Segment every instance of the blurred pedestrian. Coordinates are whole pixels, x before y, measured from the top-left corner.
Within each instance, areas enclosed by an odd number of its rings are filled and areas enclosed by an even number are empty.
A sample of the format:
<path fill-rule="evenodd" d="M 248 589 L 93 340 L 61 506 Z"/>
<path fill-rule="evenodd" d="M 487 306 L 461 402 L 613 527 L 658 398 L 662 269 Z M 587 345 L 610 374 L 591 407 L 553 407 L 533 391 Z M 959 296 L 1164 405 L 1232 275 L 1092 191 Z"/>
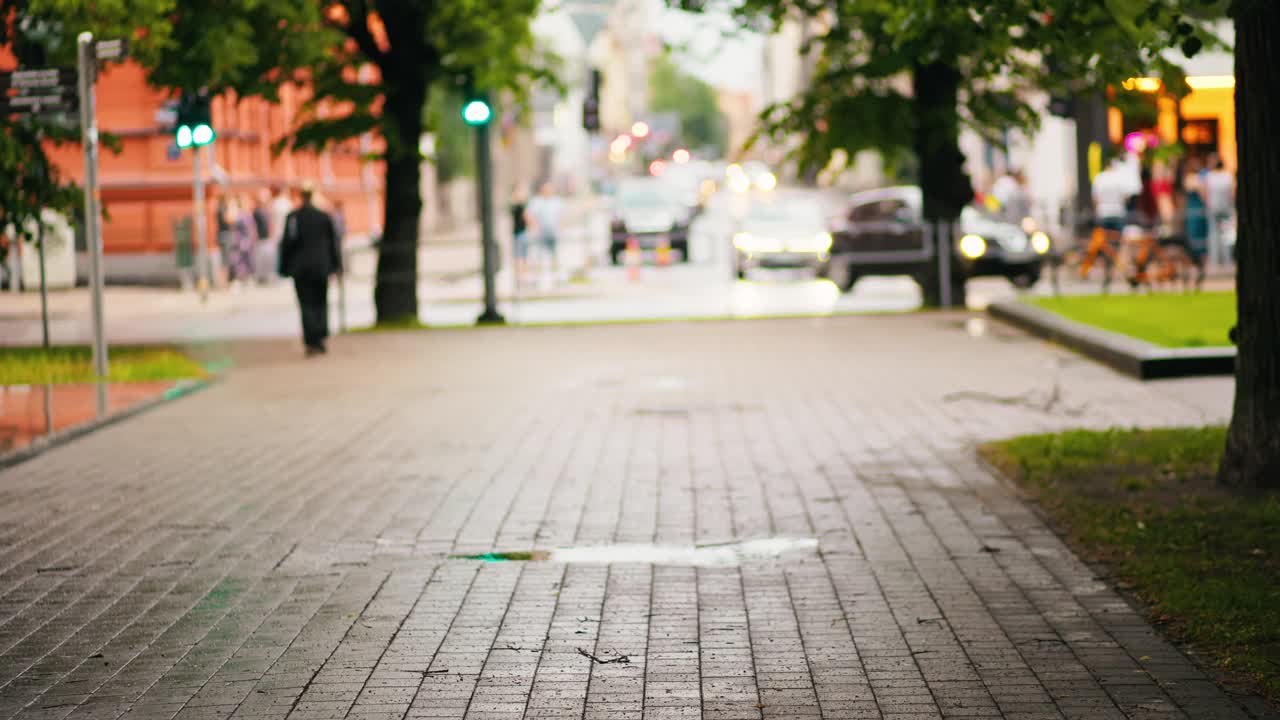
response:
<path fill-rule="evenodd" d="M 1154 231 L 1158 223 L 1159 213 L 1155 191 L 1155 183 L 1153 171 L 1150 167 L 1143 166 L 1140 173 L 1141 188 L 1135 204 L 1135 218 L 1138 225 L 1149 232 Z"/>
<path fill-rule="evenodd" d="M 1010 169 L 996 180 L 992 187 L 991 193 L 999 204 L 1001 216 L 1008 222 L 1021 225 L 1025 219 L 1031 215 L 1031 203 L 1024 176 L 1020 170 Z"/>
<path fill-rule="evenodd" d="M 276 270 L 279 266 L 279 254 L 287 217 L 293 210 L 293 203 L 289 196 L 287 188 L 283 186 L 278 186 L 267 207 L 268 223 L 268 234 L 262 243 L 263 247 L 261 251 L 262 261 L 258 265 L 258 282 L 266 284 L 277 278 Z"/>
<path fill-rule="evenodd" d="M 215 286 L 222 287 L 224 279 L 230 268 L 230 250 L 233 242 L 232 233 L 232 227 L 234 223 L 233 200 L 228 194 L 220 194 L 216 204 L 216 239 L 218 250 L 217 265 L 218 271 Z"/>
<path fill-rule="evenodd" d="M 1094 205 L 1096 225 L 1117 240 L 1120 233 L 1124 230 L 1129 200 L 1141 190 L 1140 186 L 1136 186 L 1127 169 L 1125 160 L 1119 156 L 1114 156 L 1106 169 L 1095 177 L 1092 183 L 1092 194 Z"/>
<path fill-rule="evenodd" d="M 261 188 L 256 195 L 253 213 L 254 226 L 257 237 L 254 250 L 254 278 L 260 284 L 264 284 L 274 275 L 276 264 L 276 258 L 274 248 L 271 242 L 271 202 L 272 198 L 270 190 L 266 188 Z"/>
<path fill-rule="evenodd" d="M 529 201 L 526 210 L 526 217 L 530 227 L 531 239 L 547 253 L 552 277 L 558 273 L 558 243 L 563 213 L 563 202 L 556 193 L 553 183 L 548 181 L 542 184 L 539 195 Z"/>
<path fill-rule="evenodd" d="M 311 356 L 326 352 L 325 341 L 329 334 L 327 296 L 329 276 L 342 273 L 342 262 L 339 240 L 332 218 L 313 204 L 314 191 L 310 184 L 304 184 L 301 193 L 302 205 L 287 216 L 279 256 L 279 274 L 293 279 L 299 303 L 306 355 Z"/>
<path fill-rule="evenodd" d="M 1199 272 L 1196 284 L 1198 289 L 1205 275 L 1205 260 L 1209 248 L 1210 232 L 1210 220 L 1203 193 L 1203 185 L 1198 171 L 1194 166 L 1190 166 L 1183 179 L 1183 229 L 1186 250 L 1192 261 L 1197 267 Z"/>
<path fill-rule="evenodd" d="M 345 216 L 345 208 L 343 202 L 339 200 L 332 202 L 329 211 L 334 224 L 340 247 L 346 236 L 347 228 Z"/>
<path fill-rule="evenodd" d="M 1156 205 L 1156 209 L 1160 224 L 1167 233 L 1174 233 L 1172 227 L 1176 211 L 1174 195 L 1174 172 L 1167 162 L 1156 160 L 1152 166 L 1152 177 L 1151 186 Z"/>
<path fill-rule="evenodd" d="M 225 210 L 225 215 L 228 226 L 228 238 L 226 264 L 233 292 L 239 292 L 248 281 L 253 278 L 254 255 L 257 243 L 256 228 L 247 197 L 242 196 L 228 198 Z"/>
<path fill-rule="evenodd" d="M 1223 234 L 1224 227 L 1234 214 L 1235 206 L 1235 180 L 1221 159 L 1217 159 L 1213 168 L 1204 176 L 1203 183 L 1204 202 L 1209 215 L 1213 257 L 1215 263 L 1221 264 L 1226 262 L 1227 256 Z"/>
<path fill-rule="evenodd" d="M 513 191 L 510 209 L 512 221 L 512 244 L 516 270 L 516 284 L 521 283 L 527 274 L 527 258 L 529 241 L 527 215 L 528 192 L 523 184 L 518 184 Z"/>

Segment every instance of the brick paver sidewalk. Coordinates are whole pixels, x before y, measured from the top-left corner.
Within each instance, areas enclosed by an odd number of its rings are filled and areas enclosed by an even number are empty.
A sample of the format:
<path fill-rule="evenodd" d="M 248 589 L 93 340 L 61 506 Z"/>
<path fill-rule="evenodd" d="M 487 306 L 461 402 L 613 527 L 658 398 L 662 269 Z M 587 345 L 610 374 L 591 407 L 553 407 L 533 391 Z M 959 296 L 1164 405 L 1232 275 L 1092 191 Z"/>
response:
<path fill-rule="evenodd" d="M 329 357 L 304 362 L 292 346 L 258 347 L 228 382 L 0 473 L 0 716 L 23 718 L 723 718 L 789 717 L 1240 718 L 1248 716 L 1068 551 L 1040 520 L 974 460 L 978 439 L 1083 425 L 1195 423 L 1218 417 L 1225 381 L 1142 385 L 998 327 L 975 338 L 954 314 L 747 323 L 453 331 L 338 338 Z M 449 555 L 528 551 L 620 543 L 615 564 L 452 559 Z M 729 543 L 770 538 L 798 540 L 787 553 L 735 556 Z M 702 549 L 658 564 L 635 562 L 648 544 Z"/>

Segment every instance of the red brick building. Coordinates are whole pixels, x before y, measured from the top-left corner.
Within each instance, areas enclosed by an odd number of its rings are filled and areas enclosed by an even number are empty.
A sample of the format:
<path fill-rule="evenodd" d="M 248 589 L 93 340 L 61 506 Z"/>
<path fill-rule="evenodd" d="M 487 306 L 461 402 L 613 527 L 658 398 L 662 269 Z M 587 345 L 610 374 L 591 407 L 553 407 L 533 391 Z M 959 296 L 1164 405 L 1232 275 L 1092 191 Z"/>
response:
<path fill-rule="evenodd" d="M 140 66 L 128 62 L 103 68 L 96 88 L 97 114 L 100 131 L 120 137 L 122 152 L 101 151 L 99 179 L 102 200 L 107 216 L 102 223 L 107 275 L 112 279 L 175 279 L 175 223 L 192 213 L 193 150 L 177 151 L 172 132 L 158 117 L 169 95 L 148 86 Z M 308 180 L 326 200 L 342 204 L 349 234 L 363 234 L 381 225 L 383 171 L 380 163 L 361 163 L 362 153 L 381 149 L 381 141 L 375 137 L 363 147 L 356 139 L 321 154 L 294 152 L 272 155 L 271 148 L 292 126 L 304 98 L 302 90 L 286 86 L 277 105 L 253 98 L 236 103 L 226 96 L 213 99 L 212 116 L 218 139 L 206 150 L 207 240 L 213 248 L 215 239 L 214 209 L 220 194 L 246 195 L 251 199 L 263 188 L 295 187 Z M 78 146 L 47 148 L 54 163 L 71 178 L 83 179 L 83 154 Z M 0 52 L 0 68 L 13 68 L 13 56 Z"/>

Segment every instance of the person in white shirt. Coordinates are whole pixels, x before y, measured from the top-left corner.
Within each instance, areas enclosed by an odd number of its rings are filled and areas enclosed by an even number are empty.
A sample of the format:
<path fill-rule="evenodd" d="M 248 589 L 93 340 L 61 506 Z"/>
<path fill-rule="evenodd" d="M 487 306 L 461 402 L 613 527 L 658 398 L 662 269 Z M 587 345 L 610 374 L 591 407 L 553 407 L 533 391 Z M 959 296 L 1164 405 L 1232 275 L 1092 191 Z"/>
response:
<path fill-rule="evenodd" d="M 1092 193 L 1095 211 L 1096 225 L 1109 232 L 1120 233 L 1124 230 L 1128 200 L 1141 191 L 1140 178 L 1131 177 L 1132 173 L 1123 158 L 1115 157 L 1109 166 L 1095 177 L 1092 184 Z"/>
<path fill-rule="evenodd" d="M 1012 223 L 1021 224 L 1023 220 L 1031 215 L 1031 203 L 1025 185 L 1025 177 L 1020 170 L 1011 170 L 997 179 L 992 188 L 992 195 L 1000 205 L 1001 213 L 1005 220 Z"/>
<path fill-rule="evenodd" d="M 1231 173 L 1227 171 L 1222 160 L 1218 159 L 1213 167 L 1206 175 L 1203 182 L 1206 208 L 1210 218 L 1211 250 L 1215 263 L 1225 263 L 1227 254 L 1223 241 L 1223 227 L 1235 212 L 1235 180 Z"/>
<path fill-rule="evenodd" d="M 555 193 L 554 187 L 551 182 L 546 182 L 541 186 L 539 194 L 528 202 L 525 211 L 528 224 L 529 240 L 531 244 L 540 244 L 549 255 L 553 275 L 558 271 L 557 249 L 563 212 L 563 202 Z"/>

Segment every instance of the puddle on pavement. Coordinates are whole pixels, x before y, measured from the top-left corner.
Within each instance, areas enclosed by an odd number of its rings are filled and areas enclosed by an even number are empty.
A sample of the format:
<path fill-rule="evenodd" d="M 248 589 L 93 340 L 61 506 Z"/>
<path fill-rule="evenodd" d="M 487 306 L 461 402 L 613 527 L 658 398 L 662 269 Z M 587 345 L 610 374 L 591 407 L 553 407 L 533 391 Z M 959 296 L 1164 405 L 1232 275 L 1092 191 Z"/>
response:
<path fill-rule="evenodd" d="M 72 428 L 97 418 L 97 396 L 100 386 L 93 384 L 52 384 L 48 385 L 16 385 L 0 386 L 0 454 L 18 450 L 48 435 Z M 195 385 L 190 381 L 157 381 L 147 382 L 108 383 L 106 387 L 108 415 L 120 412 L 156 398 L 178 396 L 188 391 Z"/>
<path fill-rule="evenodd" d="M 570 564 L 605 564 L 624 563 L 703 567 L 733 567 L 748 562 L 773 560 L 800 554 L 811 554 L 817 551 L 818 542 L 817 538 L 766 538 L 735 543 L 689 546 L 646 544 L 619 544 L 571 547 L 546 550 L 485 553 L 472 555 L 450 555 L 450 559 L 473 560 L 485 562 L 550 562 Z"/>

